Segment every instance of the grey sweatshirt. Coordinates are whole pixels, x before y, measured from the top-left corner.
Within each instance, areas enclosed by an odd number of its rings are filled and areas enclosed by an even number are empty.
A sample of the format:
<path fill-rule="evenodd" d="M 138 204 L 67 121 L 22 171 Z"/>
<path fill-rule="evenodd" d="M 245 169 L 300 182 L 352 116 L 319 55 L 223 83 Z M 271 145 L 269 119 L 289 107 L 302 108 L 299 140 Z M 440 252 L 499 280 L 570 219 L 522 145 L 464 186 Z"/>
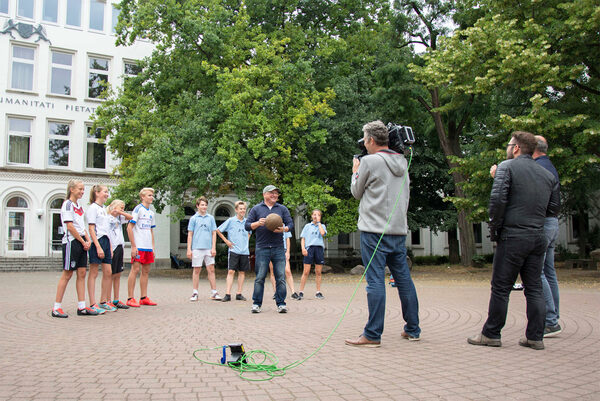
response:
<path fill-rule="evenodd" d="M 359 210 L 358 229 L 365 232 L 382 233 L 396 201 L 397 195 L 401 192 L 397 207 L 385 232 L 391 235 L 407 235 L 408 229 L 406 216 L 409 202 L 409 179 L 407 169 L 407 161 L 404 155 L 396 153 L 390 150 L 383 150 L 373 154 L 367 155 L 362 158 L 357 173 L 353 174 L 351 184 L 351 191 L 353 196 L 360 201 Z"/>

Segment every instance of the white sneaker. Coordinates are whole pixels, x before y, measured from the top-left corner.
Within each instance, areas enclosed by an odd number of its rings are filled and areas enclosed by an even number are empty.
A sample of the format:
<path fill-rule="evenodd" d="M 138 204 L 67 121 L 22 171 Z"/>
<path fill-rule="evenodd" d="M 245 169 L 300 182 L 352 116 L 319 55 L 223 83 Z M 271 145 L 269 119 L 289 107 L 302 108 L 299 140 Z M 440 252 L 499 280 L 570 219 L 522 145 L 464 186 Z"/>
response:
<path fill-rule="evenodd" d="M 288 311 L 288 309 L 286 305 L 279 305 L 277 309 L 278 313 L 287 313 Z"/>
<path fill-rule="evenodd" d="M 198 300 L 198 293 L 194 293 L 190 298 L 191 299 L 189 300 L 193 302 Z"/>
<path fill-rule="evenodd" d="M 215 300 L 221 301 L 222 299 L 222 297 L 217 293 L 219 292 L 215 292 L 211 295 L 210 299 Z"/>
<path fill-rule="evenodd" d="M 261 307 L 259 305 L 253 304 L 252 307 L 251 312 L 254 313 L 260 313 L 261 311 Z"/>

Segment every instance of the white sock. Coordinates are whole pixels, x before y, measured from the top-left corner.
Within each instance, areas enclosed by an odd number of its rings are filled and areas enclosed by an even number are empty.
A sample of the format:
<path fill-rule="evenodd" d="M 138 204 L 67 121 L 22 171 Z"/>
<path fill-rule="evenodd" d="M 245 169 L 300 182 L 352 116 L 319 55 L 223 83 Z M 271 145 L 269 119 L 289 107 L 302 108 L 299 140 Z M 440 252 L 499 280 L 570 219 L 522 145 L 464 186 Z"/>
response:
<path fill-rule="evenodd" d="M 79 302 L 78 303 L 78 309 L 85 309 L 86 305 L 85 307 L 85 301 L 81 301 Z"/>
<path fill-rule="evenodd" d="M 54 305 L 54 310 L 57 310 L 61 308 L 61 303 L 55 302 Z"/>
<path fill-rule="evenodd" d="M 198 294 L 198 290 L 197 289 L 193 289 L 193 294 Z"/>
<path fill-rule="evenodd" d="M 217 290 L 211 290 L 211 294 L 213 295 L 217 294 Z"/>

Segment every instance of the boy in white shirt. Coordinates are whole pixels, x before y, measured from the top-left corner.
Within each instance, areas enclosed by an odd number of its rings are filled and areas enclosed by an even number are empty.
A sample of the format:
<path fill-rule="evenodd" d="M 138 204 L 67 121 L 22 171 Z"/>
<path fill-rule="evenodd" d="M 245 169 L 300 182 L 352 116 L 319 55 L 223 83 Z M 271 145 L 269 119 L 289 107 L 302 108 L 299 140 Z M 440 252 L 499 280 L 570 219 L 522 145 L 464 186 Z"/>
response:
<path fill-rule="evenodd" d="M 140 307 L 140 305 L 156 306 L 157 304 L 150 299 L 147 294 L 148 280 L 151 264 L 154 263 L 154 253 L 155 243 L 153 229 L 155 226 L 155 213 L 150 210 L 150 206 L 153 202 L 154 198 L 154 188 L 144 188 L 139 192 L 142 203 L 136 206 L 132 214 L 132 218 L 127 227 L 129 238 L 131 242 L 131 261 L 132 265 L 128 280 L 128 297 L 127 306 L 134 307 Z M 140 282 L 140 287 L 141 295 L 139 304 L 134 297 L 134 291 L 136 279 L 141 267 Z"/>

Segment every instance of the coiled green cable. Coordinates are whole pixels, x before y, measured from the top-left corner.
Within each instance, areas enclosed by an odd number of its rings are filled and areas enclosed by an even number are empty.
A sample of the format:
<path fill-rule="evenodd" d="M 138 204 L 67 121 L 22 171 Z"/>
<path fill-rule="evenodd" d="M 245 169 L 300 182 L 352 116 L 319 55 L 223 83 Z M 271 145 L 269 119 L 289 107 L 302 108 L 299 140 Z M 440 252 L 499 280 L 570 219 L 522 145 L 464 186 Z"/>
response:
<path fill-rule="evenodd" d="M 194 358 L 203 363 L 211 365 L 228 366 L 232 369 L 238 372 L 239 377 L 248 381 L 267 381 L 277 377 L 284 376 L 287 370 L 292 369 L 302 364 L 319 352 L 325 345 L 336 331 L 343 320 L 363 280 L 394 213 L 397 207 L 408 173 L 412 161 L 413 153 L 412 147 L 409 147 L 410 152 L 410 156 L 407 168 L 407 172 L 404 176 L 401 188 L 398 194 L 392 211 L 389 216 L 385 226 L 371 257 L 362 275 L 357 283 L 351 296 L 342 314 L 329 334 L 321 344 L 310 354 L 305 358 L 294 362 L 281 368 L 277 367 L 278 359 L 273 353 L 262 350 L 254 350 L 246 352 L 241 358 L 241 362 L 223 364 L 206 361 L 198 357 L 197 353 L 205 351 L 221 349 L 222 346 L 211 348 L 203 348 L 195 350 L 193 353 Z M 253 378 L 245 376 L 248 373 L 264 373 L 266 377 Z"/>

